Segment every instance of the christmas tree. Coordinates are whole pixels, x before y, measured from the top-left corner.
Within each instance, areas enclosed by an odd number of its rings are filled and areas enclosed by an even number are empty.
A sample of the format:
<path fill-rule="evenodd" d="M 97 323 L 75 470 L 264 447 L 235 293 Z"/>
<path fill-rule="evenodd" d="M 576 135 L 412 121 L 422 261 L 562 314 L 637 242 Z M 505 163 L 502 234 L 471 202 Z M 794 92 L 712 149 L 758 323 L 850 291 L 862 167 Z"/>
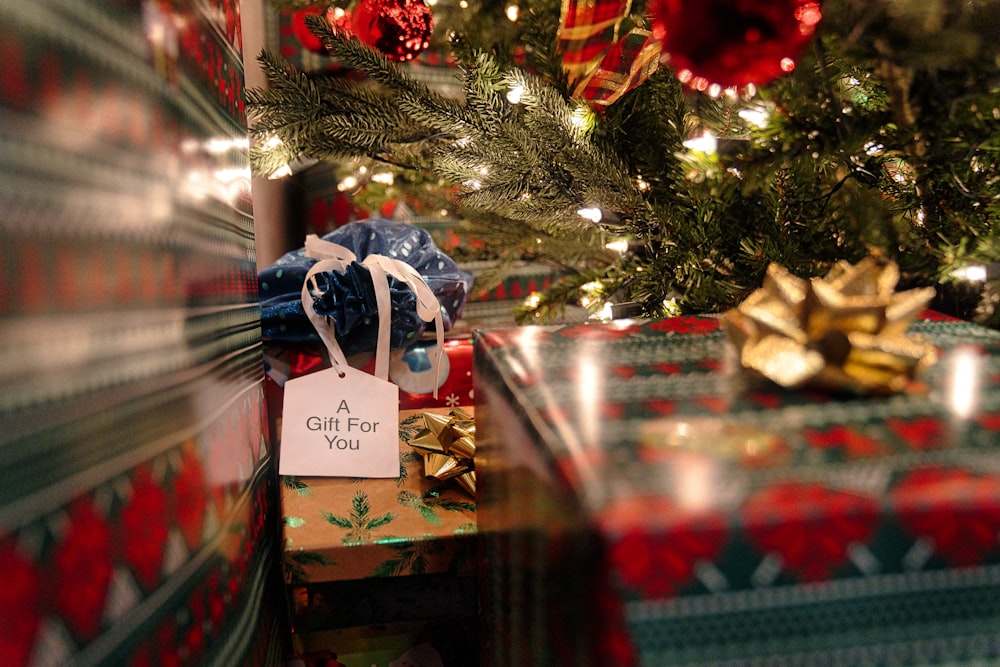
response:
<path fill-rule="evenodd" d="M 391 59 L 347 19 L 359 6 L 331 6 L 306 19 L 310 28 L 340 65 L 339 71 L 306 74 L 266 51 L 259 56 L 270 86 L 248 92 L 254 147 L 251 158 L 256 173 L 276 176 L 304 157 L 392 172 L 394 189 L 407 188 L 457 220 L 488 251 L 495 268 L 476 283 L 484 289 L 517 260 L 544 262 L 559 269 L 554 287 L 522 308 L 521 321 L 549 319 L 569 303 L 628 303 L 647 315 L 716 312 L 732 307 L 758 286 L 772 261 L 803 277 L 824 275 L 837 260 L 857 261 L 872 253 L 894 259 L 902 270 L 901 286 L 937 285 L 940 307 L 995 325 L 998 320 L 1000 241 L 1000 41 L 1000 0 L 825 0 L 653 0 L 649 7 L 609 0 L 579 6 L 572 0 L 523 0 L 515 4 L 464 0 L 433 5 L 434 32 L 406 42 L 447 52 L 457 65 L 460 95 L 444 93 L 414 77 L 396 52 Z M 408 7 L 414 0 L 383 0 L 384 6 Z M 378 182 L 370 182 L 368 195 L 379 193 Z"/>

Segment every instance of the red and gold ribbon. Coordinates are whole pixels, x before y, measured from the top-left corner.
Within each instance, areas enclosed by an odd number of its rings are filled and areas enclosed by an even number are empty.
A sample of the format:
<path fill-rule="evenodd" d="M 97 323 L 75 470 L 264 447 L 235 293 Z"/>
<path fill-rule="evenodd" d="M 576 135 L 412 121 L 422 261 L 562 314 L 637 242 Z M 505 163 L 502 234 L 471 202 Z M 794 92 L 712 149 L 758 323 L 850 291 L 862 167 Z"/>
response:
<path fill-rule="evenodd" d="M 572 97 L 587 100 L 596 104 L 609 105 L 643 81 L 658 68 L 661 49 L 660 43 L 646 29 L 634 28 L 624 35 L 619 34 L 622 23 L 630 11 L 630 0 L 562 0 L 560 26 L 557 36 L 558 45 L 563 54 L 563 67 L 574 86 Z"/>

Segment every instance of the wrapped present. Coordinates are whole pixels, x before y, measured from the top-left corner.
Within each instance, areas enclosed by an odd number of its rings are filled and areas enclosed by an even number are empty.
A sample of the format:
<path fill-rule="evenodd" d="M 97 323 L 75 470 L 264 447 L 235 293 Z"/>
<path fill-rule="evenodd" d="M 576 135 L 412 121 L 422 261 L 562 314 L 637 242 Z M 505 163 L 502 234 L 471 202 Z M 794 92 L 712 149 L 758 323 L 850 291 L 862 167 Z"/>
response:
<path fill-rule="evenodd" d="M 999 664 L 1000 644 L 1000 332 L 926 313 L 909 328 L 934 348 L 937 359 L 898 392 L 866 396 L 812 387 L 786 388 L 744 369 L 718 318 L 695 317 L 478 332 L 475 353 L 479 533 L 483 544 L 480 601 L 484 615 L 482 656 L 484 665 L 830 665 Z"/>
<path fill-rule="evenodd" d="M 420 338 L 431 319 L 425 312 L 429 308 L 434 314 L 435 327 L 443 334 L 460 317 L 472 284 L 472 275 L 461 269 L 436 246 L 427 232 L 411 225 L 377 218 L 346 224 L 321 238 L 308 236 L 305 246 L 285 254 L 259 274 L 262 334 L 265 340 L 286 343 L 320 342 L 321 337 L 309 310 L 333 323 L 338 343 L 347 357 L 375 350 L 380 328 L 387 327 L 388 346 L 393 350 L 407 347 Z M 387 283 L 386 298 L 391 304 L 391 321 L 385 323 L 379 309 L 377 294 Z"/>
<path fill-rule="evenodd" d="M 424 416 L 430 411 L 448 417 L 449 409 L 402 411 L 400 415 L 400 476 L 396 479 L 366 479 L 283 476 L 281 494 L 284 546 L 283 563 L 297 631 L 352 627 L 360 624 L 432 620 L 475 616 L 475 582 L 476 500 L 452 480 L 439 480 L 425 475 L 423 454 L 408 443 L 424 430 Z"/>

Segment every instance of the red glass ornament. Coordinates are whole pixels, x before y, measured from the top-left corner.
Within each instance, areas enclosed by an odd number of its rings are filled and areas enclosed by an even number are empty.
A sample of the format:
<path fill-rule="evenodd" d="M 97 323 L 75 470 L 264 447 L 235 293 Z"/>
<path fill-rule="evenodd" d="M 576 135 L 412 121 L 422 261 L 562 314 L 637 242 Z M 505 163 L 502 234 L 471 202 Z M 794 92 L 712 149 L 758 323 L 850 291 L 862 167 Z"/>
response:
<path fill-rule="evenodd" d="M 320 54 L 326 54 L 327 52 L 320 39 L 311 33 L 305 21 L 306 16 L 313 14 L 323 14 L 324 10 L 316 8 L 310 8 L 294 12 L 291 16 L 291 25 L 292 33 L 296 39 L 304 48 L 313 53 Z"/>
<path fill-rule="evenodd" d="M 794 69 L 796 59 L 810 40 L 821 17 L 820 3 L 815 0 L 651 0 L 650 9 L 654 36 L 661 41 L 665 61 L 673 67 L 681 81 L 697 90 L 705 90 L 713 85 L 740 88 L 749 84 L 762 85 Z"/>
<path fill-rule="evenodd" d="M 409 61 L 429 46 L 429 40 L 433 27 L 433 21 L 430 8 L 424 0 L 363 0 L 351 11 L 351 32 L 362 42 L 384 53 L 388 58 L 398 61 Z"/>

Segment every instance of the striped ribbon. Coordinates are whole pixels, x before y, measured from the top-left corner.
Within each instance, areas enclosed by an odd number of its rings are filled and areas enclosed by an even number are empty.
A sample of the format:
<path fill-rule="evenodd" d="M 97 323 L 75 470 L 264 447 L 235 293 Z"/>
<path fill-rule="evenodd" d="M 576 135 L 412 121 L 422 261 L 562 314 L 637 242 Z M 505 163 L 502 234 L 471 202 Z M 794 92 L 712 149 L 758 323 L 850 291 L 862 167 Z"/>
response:
<path fill-rule="evenodd" d="M 631 0 L 562 0 L 560 26 L 556 39 L 563 54 L 563 67 L 574 84 L 573 97 L 608 106 L 651 75 L 658 68 L 661 49 L 660 43 L 646 30 L 635 27 L 623 36 L 619 34 L 622 21 L 630 12 Z"/>

